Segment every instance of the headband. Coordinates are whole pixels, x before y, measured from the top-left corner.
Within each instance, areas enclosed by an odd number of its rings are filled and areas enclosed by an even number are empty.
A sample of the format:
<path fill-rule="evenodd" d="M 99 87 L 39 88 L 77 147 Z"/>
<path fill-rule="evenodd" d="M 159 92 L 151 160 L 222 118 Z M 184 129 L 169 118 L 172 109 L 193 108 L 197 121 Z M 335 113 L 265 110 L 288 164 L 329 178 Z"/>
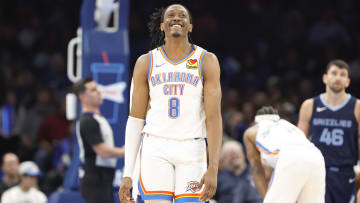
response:
<path fill-rule="evenodd" d="M 280 118 L 279 115 L 275 114 L 262 114 L 264 115 L 259 115 L 255 116 L 255 122 L 258 123 L 265 120 L 277 121 L 281 119 Z"/>

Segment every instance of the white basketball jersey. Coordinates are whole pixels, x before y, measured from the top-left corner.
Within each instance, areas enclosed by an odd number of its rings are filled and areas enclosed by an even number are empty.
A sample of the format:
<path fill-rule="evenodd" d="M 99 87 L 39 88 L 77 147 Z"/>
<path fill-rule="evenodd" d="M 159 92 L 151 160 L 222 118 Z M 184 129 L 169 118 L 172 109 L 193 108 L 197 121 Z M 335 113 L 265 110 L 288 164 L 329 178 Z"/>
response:
<path fill-rule="evenodd" d="M 286 120 L 281 119 L 277 121 L 267 120 L 262 121 L 258 124 L 259 128 L 258 133 L 256 137 L 256 146 L 261 153 L 261 157 L 265 162 L 265 163 L 274 168 L 278 159 L 278 155 L 283 148 L 288 147 L 294 146 L 311 145 L 310 141 L 306 138 L 305 134 L 298 128 Z"/>
<path fill-rule="evenodd" d="M 157 48 L 149 52 L 149 65 L 148 78 L 150 93 L 150 108 L 146 116 L 146 123 L 143 132 L 151 135 L 180 140 L 192 138 L 206 138 L 205 115 L 203 101 L 203 90 L 202 63 L 206 50 L 198 46 L 194 45 L 189 54 L 182 60 L 175 62 L 167 57 L 163 47 Z"/>

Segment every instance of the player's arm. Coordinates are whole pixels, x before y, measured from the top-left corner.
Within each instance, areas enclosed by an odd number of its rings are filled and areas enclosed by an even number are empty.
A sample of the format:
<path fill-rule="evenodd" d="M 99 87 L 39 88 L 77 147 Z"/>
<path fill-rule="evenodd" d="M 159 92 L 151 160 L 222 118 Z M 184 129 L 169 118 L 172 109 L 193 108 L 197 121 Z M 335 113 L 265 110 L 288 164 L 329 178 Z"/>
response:
<path fill-rule="evenodd" d="M 220 73 L 220 68 L 218 60 L 216 56 L 212 53 L 205 53 L 203 64 L 204 86 L 204 105 L 206 117 L 206 129 L 208 144 L 209 165 L 207 171 L 204 175 L 200 183 L 200 187 L 205 183 L 205 187 L 203 191 L 203 194 L 200 198 L 201 201 L 207 201 L 215 194 L 217 185 L 217 176 L 219 163 L 219 159 L 221 147 L 223 129 L 222 128 L 221 105 L 221 96 Z"/>
<path fill-rule="evenodd" d="M 130 190 L 132 186 L 132 179 L 133 172 L 135 165 L 137 153 L 139 149 L 141 138 L 141 132 L 144 125 L 144 121 L 147 109 L 149 98 L 149 87 L 147 81 L 148 73 L 149 59 L 148 55 L 141 55 L 138 59 L 135 65 L 133 74 L 132 89 L 132 97 L 131 101 L 130 114 L 127 122 L 125 136 L 125 162 L 123 179 L 119 191 L 119 197 L 121 202 L 134 202 L 130 198 Z"/>
<path fill-rule="evenodd" d="M 244 134 L 243 141 L 245 145 L 247 158 L 250 164 L 251 170 L 251 174 L 261 197 L 264 198 L 267 190 L 267 184 L 266 180 L 265 171 L 262 165 L 261 160 L 260 154 L 258 150 L 257 151 L 255 142 L 256 138 L 256 135 L 258 131 L 258 127 L 257 126 L 253 126 L 249 128 L 244 132 Z"/>
<path fill-rule="evenodd" d="M 299 118 L 297 126 L 299 128 L 304 132 L 307 137 L 309 137 L 310 120 L 312 115 L 312 112 L 314 101 L 313 99 L 306 99 L 302 104 L 300 108 L 299 114 Z"/>
<path fill-rule="evenodd" d="M 104 158 L 115 157 L 123 157 L 125 152 L 124 147 L 110 147 L 106 145 L 102 142 L 98 144 L 97 144 L 92 147 L 95 152 L 100 156 Z"/>
<path fill-rule="evenodd" d="M 356 102 L 354 111 L 355 117 L 357 121 L 359 127 L 360 125 L 360 100 L 357 100 Z M 360 146 L 360 128 L 358 127 L 358 146 Z M 359 149 L 359 158 L 360 156 L 360 147 Z"/>

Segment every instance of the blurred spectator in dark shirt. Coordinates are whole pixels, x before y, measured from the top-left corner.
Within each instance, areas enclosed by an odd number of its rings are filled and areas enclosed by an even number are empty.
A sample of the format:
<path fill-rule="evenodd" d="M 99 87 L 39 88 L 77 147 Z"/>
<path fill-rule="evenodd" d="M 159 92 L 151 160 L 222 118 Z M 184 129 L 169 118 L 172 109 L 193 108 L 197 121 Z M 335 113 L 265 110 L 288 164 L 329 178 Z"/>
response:
<path fill-rule="evenodd" d="M 54 153 L 60 146 L 61 148 L 61 143 L 64 139 L 69 137 L 71 133 L 70 122 L 66 118 L 66 113 L 65 115 L 66 110 L 65 99 L 59 105 L 56 112 L 47 117 L 41 122 L 37 131 L 37 136 L 39 147 L 35 155 L 35 161 L 39 167 L 41 171 L 46 172 L 53 168 L 55 168 L 59 160 L 55 160 Z M 61 158 L 60 156 L 56 158 Z"/>
<path fill-rule="evenodd" d="M 343 25 L 340 23 L 336 17 L 335 12 L 332 8 L 328 8 L 323 11 L 323 12 L 318 22 L 315 23 L 312 28 L 310 34 L 309 39 L 309 43 L 315 45 L 320 45 L 324 44 L 330 40 L 332 40 L 336 39 L 337 43 L 345 44 L 349 44 L 351 41 L 350 37 Z"/>
<path fill-rule="evenodd" d="M 37 95 L 36 103 L 33 107 L 28 110 L 23 127 L 22 132 L 22 141 L 21 145 L 22 145 L 21 150 L 19 150 L 19 155 L 21 160 L 33 160 L 34 153 L 36 152 L 37 142 L 37 138 L 36 134 L 41 123 L 45 118 L 55 112 L 55 109 L 52 103 L 52 96 L 50 90 L 45 88 L 43 88 L 38 90 Z"/>
<path fill-rule="evenodd" d="M 17 97 L 15 91 L 9 90 L 6 94 L 6 100 L 4 105 L 0 107 L 0 152 L 1 150 L 0 156 L 9 151 L 15 152 L 17 150 L 18 146 L 20 132 L 23 124 L 26 112 L 24 107 L 18 104 Z"/>
<path fill-rule="evenodd" d="M 243 149 L 240 143 L 236 141 L 228 141 L 224 143 L 222 150 L 219 167 L 218 182 L 217 193 L 216 191 L 215 199 L 219 203 L 261 203 L 262 200 L 253 182 L 249 171 L 247 166 Z"/>

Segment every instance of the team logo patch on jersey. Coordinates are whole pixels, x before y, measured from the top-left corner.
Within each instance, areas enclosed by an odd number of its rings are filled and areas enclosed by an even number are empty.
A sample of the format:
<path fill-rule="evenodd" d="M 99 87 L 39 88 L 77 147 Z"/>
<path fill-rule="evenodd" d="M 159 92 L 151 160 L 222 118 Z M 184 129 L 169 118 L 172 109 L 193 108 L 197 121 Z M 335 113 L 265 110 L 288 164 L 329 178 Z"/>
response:
<path fill-rule="evenodd" d="M 197 59 L 189 59 L 186 64 L 186 68 L 191 69 L 197 69 L 198 64 Z"/>
<path fill-rule="evenodd" d="M 200 191 L 201 188 L 199 186 L 199 182 L 195 181 L 191 181 L 187 183 L 186 191 L 185 192 L 191 191 L 193 193 Z"/>

